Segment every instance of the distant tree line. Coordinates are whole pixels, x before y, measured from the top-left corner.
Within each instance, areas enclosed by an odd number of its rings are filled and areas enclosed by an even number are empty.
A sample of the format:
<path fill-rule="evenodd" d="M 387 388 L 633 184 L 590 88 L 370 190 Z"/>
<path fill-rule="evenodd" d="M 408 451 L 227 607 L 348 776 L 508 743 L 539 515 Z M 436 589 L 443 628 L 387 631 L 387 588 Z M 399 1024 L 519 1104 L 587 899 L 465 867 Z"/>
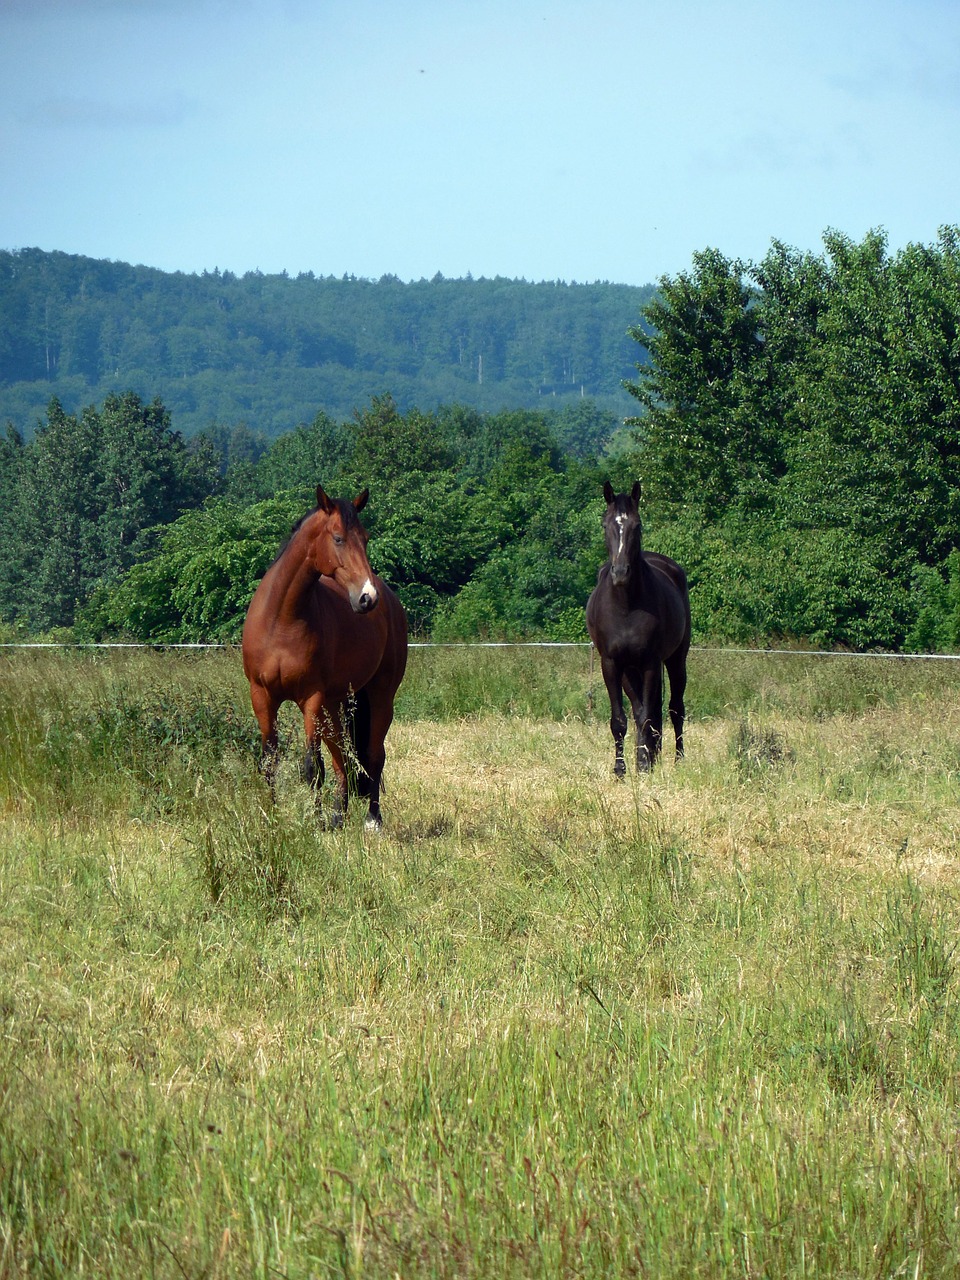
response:
<path fill-rule="evenodd" d="M 460 402 L 488 412 L 508 408 L 543 408 L 583 397 L 622 414 L 630 408 L 621 382 L 632 375 L 637 353 L 627 331 L 652 289 L 622 285 L 435 278 L 407 283 L 389 275 L 378 280 L 224 272 L 174 273 L 34 249 L 0 253 L 0 416 L 28 436 L 54 395 L 68 413 L 130 389 L 146 399 L 159 395 L 185 438 L 217 425 L 230 431 L 245 423 L 269 439 L 312 419 L 319 407 L 335 418 L 348 418 L 374 395 L 389 392 L 403 412 Z"/>
<path fill-rule="evenodd" d="M 695 255 L 691 270 L 663 280 L 637 316 L 635 378 L 629 385 L 638 410 L 628 433 L 614 411 L 579 397 L 552 411 L 523 409 L 486 413 L 464 404 L 404 408 L 385 393 L 345 418 L 322 412 L 273 441 L 253 427 L 215 427 L 184 440 L 163 403 L 127 392 L 72 414 L 54 399 L 32 439 L 11 428 L 0 444 L 0 618 L 13 633 L 68 628 L 75 638 L 126 637 L 162 641 L 236 638 L 255 584 L 321 482 L 344 496 L 371 486 L 366 519 L 373 565 L 397 587 L 417 631 L 441 639 L 489 637 L 584 639 L 583 606 L 603 557 L 601 481 L 643 481 L 646 543 L 681 560 L 688 568 L 697 640 L 925 650 L 960 649 L 960 232 L 945 228 L 934 246 L 912 246 L 892 256 L 879 232 L 858 243 L 828 232 L 822 254 L 799 253 L 775 242 L 762 262 L 748 265 L 709 249 Z"/>

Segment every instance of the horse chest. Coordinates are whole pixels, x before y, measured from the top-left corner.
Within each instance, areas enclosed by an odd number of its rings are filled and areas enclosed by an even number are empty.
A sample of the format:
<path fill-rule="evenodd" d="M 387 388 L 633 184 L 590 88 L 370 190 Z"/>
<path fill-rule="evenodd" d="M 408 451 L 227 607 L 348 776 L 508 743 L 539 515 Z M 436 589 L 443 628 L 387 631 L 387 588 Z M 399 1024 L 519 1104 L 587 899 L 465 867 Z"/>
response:
<path fill-rule="evenodd" d="M 656 624 L 651 623 L 644 626 L 635 626 L 620 632 L 606 645 L 606 652 L 612 659 L 627 662 L 651 653 L 659 653 Z"/>
<path fill-rule="evenodd" d="M 654 614 L 643 608 L 614 608 L 606 611 L 599 621 L 598 630 L 602 638 L 604 651 L 611 656 L 627 656 L 657 646 L 660 629 L 660 623 Z"/>

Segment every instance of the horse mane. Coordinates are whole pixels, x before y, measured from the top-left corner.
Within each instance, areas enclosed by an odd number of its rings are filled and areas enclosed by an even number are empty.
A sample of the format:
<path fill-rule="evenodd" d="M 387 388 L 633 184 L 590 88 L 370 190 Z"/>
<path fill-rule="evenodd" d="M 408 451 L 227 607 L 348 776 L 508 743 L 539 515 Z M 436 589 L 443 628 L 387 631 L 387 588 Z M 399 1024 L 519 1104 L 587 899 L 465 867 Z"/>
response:
<path fill-rule="evenodd" d="M 290 531 L 271 564 L 275 564 L 284 556 L 295 536 L 305 521 L 317 513 L 319 507 L 315 506 L 298 518 L 291 527 Z M 334 503 L 341 516 L 345 529 L 349 529 L 355 524 L 359 523 L 359 517 L 352 503 L 345 499 L 334 499 Z"/>

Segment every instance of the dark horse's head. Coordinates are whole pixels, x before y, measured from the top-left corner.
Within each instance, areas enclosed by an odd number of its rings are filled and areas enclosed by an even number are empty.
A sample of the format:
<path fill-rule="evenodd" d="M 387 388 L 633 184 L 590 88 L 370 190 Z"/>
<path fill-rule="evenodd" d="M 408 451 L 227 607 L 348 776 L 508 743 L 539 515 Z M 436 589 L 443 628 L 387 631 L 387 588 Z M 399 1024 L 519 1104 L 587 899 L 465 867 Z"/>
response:
<path fill-rule="evenodd" d="M 640 481 L 635 482 L 630 493 L 616 494 L 608 480 L 604 485 L 604 495 L 607 505 L 603 521 L 606 545 L 611 567 L 611 580 L 614 585 L 626 585 L 630 579 L 633 566 L 639 557 L 642 543 L 642 528 L 638 507 L 641 491 Z"/>
<path fill-rule="evenodd" d="M 378 605 L 379 594 L 367 555 L 368 534 L 360 523 L 358 516 L 368 500 L 369 492 L 366 488 L 352 501 L 330 499 L 319 484 L 317 490 L 317 509 L 304 520 L 310 540 L 309 554 L 313 566 L 318 573 L 333 578 L 347 593 L 352 607 L 356 613 L 368 613 Z"/>

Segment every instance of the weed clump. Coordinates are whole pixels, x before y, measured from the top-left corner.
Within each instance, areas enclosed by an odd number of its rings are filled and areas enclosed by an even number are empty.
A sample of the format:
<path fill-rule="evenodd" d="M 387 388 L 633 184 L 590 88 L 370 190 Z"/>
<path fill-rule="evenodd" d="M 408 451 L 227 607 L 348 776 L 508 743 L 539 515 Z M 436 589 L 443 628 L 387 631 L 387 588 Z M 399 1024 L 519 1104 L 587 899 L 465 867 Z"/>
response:
<path fill-rule="evenodd" d="M 758 727 L 741 718 L 736 727 L 731 740 L 730 753 L 739 774 L 745 778 L 757 778 L 792 762 L 795 757 L 779 732 L 769 727 Z"/>

